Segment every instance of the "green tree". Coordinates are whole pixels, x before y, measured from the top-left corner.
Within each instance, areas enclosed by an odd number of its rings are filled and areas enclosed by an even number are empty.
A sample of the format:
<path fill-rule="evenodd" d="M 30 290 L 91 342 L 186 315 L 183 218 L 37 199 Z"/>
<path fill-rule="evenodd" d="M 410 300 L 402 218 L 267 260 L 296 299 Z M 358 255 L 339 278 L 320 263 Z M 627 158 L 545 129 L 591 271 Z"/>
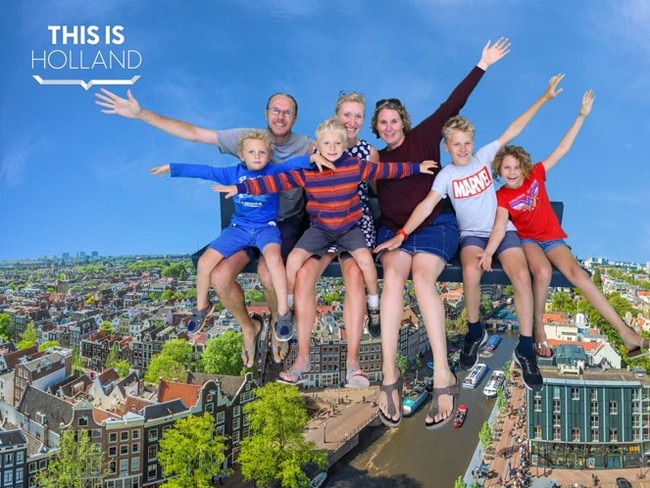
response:
<path fill-rule="evenodd" d="M 158 459 L 164 474 L 168 479 L 160 488 L 209 488 L 211 477 L 220 474 L 222 464 L 225 458 L 225 438 L 216 434 L 215 421 L 213 417 L 206 412 L 201 416 L 191 416 L 179 419 L 174 424 L 173 428 L 167 429 L 159 443 Z"/>
<path fill-rule="evenodd" d="M 166 289 L 161 293 L 160 297 L 160 301 L 165 303 L 169 301 L 173 298 L 174 292 L 170 289 Z"/>
<path fill-rule="evenodd" d="M 263 293 L 261 290 L 253 289 L 249 289 L 245 291 L 245 298 L 246 302 L 256 303 L 259 302 L 265 302 L 265 298 Z"/>
<path fill-rule="evenodd" d="M 401 376 L 404 378 L 408 369 L 408 364 L 406 356 L 402 355 L 403 354 L 398 354 L 397 363 L 398 368 L 400 371 Z"/>
<path fill-rule="evenodd" d="M 497 399 L 496 404 L 499 411 L 503 411 L 507 403 L 504 387 L 497 389 Z"/>
<path fill-rule="evenodd" d="M 595 268 L 593 273 L 592 275 L 592 279 L 593 283 L 597 286 L 600 291 L 602 292 L 602 280 L 600 268 Z"/>
<path fill-rule="evenodd" d="M 76 432 L 71 429 L 67 428 L 62 431 L 57 452 L 49 462 L 47 470 L 38 470 L 34 478 L 35 486 L 42 488 L 86 488 L 90 486 L 102 486 L 106 473 L 106 468 L 100 444 L 91 442 L 88 431 L 82 430 Z"/>
<path fill-rule="evenodd" d="M 56 347 L 60 346 L 60 345 L 59 341 L 55 340 L 48 340 L 50 341 L 45 341 L 44 343 L 39 345 L 38 350 L 40 351 L 44 351 L 52 347 Z"/>
<path fill-rule="evenodd" d="M 577 309 L 572 297 L 567 293 L 563 291 L 558 291 L 552 294 L 551 301 L 551 311 L 567 312 L 575 314 Z"/>
<path fill-rule="evenodd" d="M 160 378 L 170 381 L 171 380 L 175 380 L 183 382 L 186 381 L 188 373 L 188 369 L 181 363 L 173 359 L 171 356 L 160 353 L 153 356 L 144 376 L 144 381 L 151 383 L 157 383 Z"/>
<path fill-rule="evenodd" d="M 26 327 L 25 331 L 20 335 L 20 340 L 17 345 L 19 350 L 23 350 L 33 346 L 38 341 L 38 337 L 35 325 L 33 322 L 29 322 Z"/>
<path fill-rule="evenodd" d="M 464 480 L 462 475 L 456 479 L 454 484 L 454 488 L 467 488 L 467 485 Z"/>
<path fill-rule="evenodd" d="M 417 355 L 416 356 L 414 361 L 415 369 L 415 379 L 417 380 L 419 376 L 419 372 L 421 368 L 422 362 L 422 360 L 419 354 Z"/>
<path fill-rule="evenodd" d="M 183 339 L 171 339 L 163 345 L 161 353 L 171 357 L 172 359 L 185 365 L 185 366 L 189 366 L 192 358 L 192 347 L 190 343 Z"/>
<path fill-rule="evenodd" d="M 482 426 L 479 432 L 479 440 L 484 450 L 488 448 L 492 442 L 492 430 L 488 422 L 486 420 Z"/>
<path fill-rule="evenodd" d="M 243 340 L 242 335 L 232 330 L 229 330 L 207 341 L 205 350 L 201 357 L 201 365 L 203 370 L 207 373 L 237 376 L 241 374 L 244 367 L 241 357 L 241 352 Z"/>
<path fill-rule="evenodd" d="M 11 315 L 4 313 L 0 313 L 0 337 L 4 337 L 6 339 L 10 339 L 11 335 Z"/>
<path fill-rule="evenodd" d="M 113 324 L 109 321 L 104 320 L 100 325 L 98 330 L 103 331 L 109 334 L 113 334 L 114 330 L 113 328 Z"/>
<path fill-rule="evenodd" d="M 118 375 L 122 378 L 126 377 L 129 373 L 131 369 L 131 364 L 129 363 L 125 360 L 120 360 L 116 362 L 115 362 L 112 367 L 117 371 Z"/>
<path fill-rule="evenodd" d="M 104 366 L 106 369 L 111 368 L 120 360 L 120 353 L 118 344 L 114 343 L 107 355 Z"/>
<path fill-rule="evenodd" d="M 78 347 L 74 344 L 72 347 L 72 369 L 74 370 L 81 371 L 85 371 L 85 367 L 83 359 L 80 354 Z"/>
<path fill-rule="evenodd" d="M 259 487 L 271 487 L 278 481 L 282 488 L 299 488 L 308 486 L 309 480 L 301 468 L 306 465 L 312 463 L 323 469 L 327 463 L 327 452 L 316 450 L 314 443 L 305 441 L 303 433 L 308 421 L 304 399 L 296 387 L 275 383 L 269 383 L 255 390 L 257 399 L 244 406 L 244 412 L 249 418 L 251 435 L 240 442 L 241 450 L 238 460 L 245 480 L 254 480 Z"/>

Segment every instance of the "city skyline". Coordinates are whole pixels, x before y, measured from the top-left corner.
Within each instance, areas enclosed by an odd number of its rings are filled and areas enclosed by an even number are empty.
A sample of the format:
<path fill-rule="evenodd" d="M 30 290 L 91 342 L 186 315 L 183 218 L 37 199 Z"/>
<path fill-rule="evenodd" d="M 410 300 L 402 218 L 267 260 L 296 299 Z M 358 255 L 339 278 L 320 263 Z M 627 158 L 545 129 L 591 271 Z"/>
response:
<path fill-rule="evenodd" d="M 375 100 L 394 96 L 402 99 L 416 124 L 433 111 L 476 62 L 485 42 L 506 35 L 512 42 L 511 53 L 489 70 L 461 112 L 477 125 L 476 148 L 491 141 L 542 92 L 552 74 L 566 73 L 559 98 L 548 103 L 514 143 L 523 145 L 536 161 L 547 156 L 570 125 L 585 90 L 595 89 L 596 103 L 571 152 L 547 175 L 550 197 L 565 202 L 563 222 L 568 244 L 580 260 L 589 257 L 640 263 L 650 262 L 650 203 L 643 197 L 650 170 L 637 155 L 648 135 L 650 103 L 645 87 L 650 76 L 649 6 L 640 0 L 594 2 L 578 0 L 568 8 L 560 2 L 479 2 L 462 5 L 447 1 L 373 2 L 307 3 L 288 0 L 277 2 L 180 3 L 116 2 L 78 6 L 77 0 L 9 1 L 2 4 L 2 99 L 0 175 L 0 261 L 96 251 L 101 255 L 191 254 L 218 235 L 220 226 L 218 195 L 211 191 L 208 182 L 151 178 L 149 168 L 168 162 L 193 162 L 220 166 L 236 164 L 237 159 L 221 155 L 216 147 L 193 144 L 170 136 L 139 122 L 101 113 L 94 96 L 102 86 L 124 97 L 129 87 L 144 108 L 207 128 L 264 127 L 264 106 L 271 92 L 290 92 L 301 104 L 294 131 L 311 136 L 318 122 L 331 115 L 338 92 L 358 90 L 367 96 L 368 111 L 361 135 L 381 149 L 384 145 L 368 129 Z M 442 165 L 450 160 L 444 152 Z"/>

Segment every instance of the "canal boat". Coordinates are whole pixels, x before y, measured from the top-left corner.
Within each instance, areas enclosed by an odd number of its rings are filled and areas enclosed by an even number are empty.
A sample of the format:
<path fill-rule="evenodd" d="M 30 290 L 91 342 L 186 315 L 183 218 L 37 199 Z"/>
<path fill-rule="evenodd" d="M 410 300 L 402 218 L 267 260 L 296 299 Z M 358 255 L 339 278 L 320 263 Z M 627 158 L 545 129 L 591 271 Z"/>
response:
<path fill-rule="evenodd" d="M 410 389 L 406 390 L 402 402 L 402 414 L 404 417 L 408 417 L 414 414 L 417 410 L 426 400 L 428 396 L 428 392 L 424 385 L 417 385 Z"/>
<path fill-rule="evenodd" d="M 476 388 L 480 383 L 487 371 L 487 365 L 484 363 L 477 363 L 469 372 L 467 376 L 464 380 L 462 386 L 465 388 Z"/>
<path fill-rule="evenodd" d="M 497 347 L 501 341 L 501 336 L 498 334 L 492 334 L 494 335 L 490 336 L 486 343 L 484 344 L 483 349 L 487 351 L 493 352 Z"/>
<path fill-rule="evenodd" d="M 453 426 L 456 428 L 460 428 L 463 424 L 465 420 L 466 414 L 467 416 L 467 407 L 463 404 L 462 404 L 458 406 L 453 422 Z"/>
<path fill-rule="evenodd" d="M 321 488 L 324 484 L 327 478 L 327 472 L 325 471 L 321 471 L 312 478 L 309 485 L 309 488 Z"/>
<path fill-rule="evenodd" d="M 483 390 L 483 394 L 488 398 L 493 398 L 497 396 L 498 391 L 503 385 L 505 381 L 505 374 L 503 370 L 494 370 L 491 374 Z"/>

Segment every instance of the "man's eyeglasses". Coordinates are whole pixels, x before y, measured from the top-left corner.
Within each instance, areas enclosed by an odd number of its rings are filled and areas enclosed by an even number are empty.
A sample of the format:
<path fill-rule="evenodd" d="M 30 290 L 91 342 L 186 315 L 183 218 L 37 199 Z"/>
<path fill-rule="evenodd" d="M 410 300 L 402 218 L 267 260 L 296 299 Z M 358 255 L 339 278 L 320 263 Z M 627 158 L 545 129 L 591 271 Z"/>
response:
<path fill-rule="evenodd" d="M 281 110 L 277 108 L 274 107 L 266 109 L 274 116 L 278 116 L 282 114 L 286 117 L 292 117 L 295 115 L 293 110 Z"/>
<path fill-rule="evenodd" d="M 384 104 L 391 104 L 399 106 L 403 106 L 400 100 L 396 98 L 389 98 L 387 99 L 382 99 L 376 102 L 376 108 Z"/>

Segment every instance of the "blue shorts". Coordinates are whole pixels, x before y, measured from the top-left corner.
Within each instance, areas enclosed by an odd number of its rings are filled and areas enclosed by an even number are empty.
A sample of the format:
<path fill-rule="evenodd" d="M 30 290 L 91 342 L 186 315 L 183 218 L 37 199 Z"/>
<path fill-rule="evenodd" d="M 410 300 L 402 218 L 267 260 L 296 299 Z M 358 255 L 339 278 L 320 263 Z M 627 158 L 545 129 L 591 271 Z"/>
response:
<path fill-rule="evenodd" d="M 499 256 L 504 251 L 511 248 L 522 248 L 522 243 L 518 236 L 516 231 L 507 231 L 503 239 L 495 252 L 494 256 Z M 487 246 L 490 237 L 471 236 L 461 237 L 460 242 L 461 249 L 470 246 L 476 246 L 484 250 Z"/>
<path fill-rule="evenodd" d="M 563 245 L 569 247 L 563 239 L 552 240 L 546 241 L 539 241 L 532 239 L 521 239 L 522 244 L 537 244 L 545 254 L 554 248 Z"/>
<path fill-rule="evenodd" d="M 458 248 L 459 238 L 459 231 L 455 215 L 450 213 L 442 213 L 436 218 L 434 223 L 419 230 L 409 235 L 408 239 L 402 243 L 398 249 L 412 254 L 421 253 L 426 253 L 435 255 L 441 258 L 444 262 L 449 262 L 455 254 Z M 380 244 L 395 236 L 396 233 L 388 227 L 382 225 L 377 232 L 377 243 Z"/>
<path fill-rule="evenodd" d="M 273 243 L 281 245 L 281 240 L 280 231 L 276 225 L 268 225 L 260 227 L 251 228 L 235 224 L 231 224 L 223 230 L 219 236 L 209 244 L 209 247 L 217 251 L 226 258 L 243 249 L 253 247 L 262 251 L 266 245 Z"/>

